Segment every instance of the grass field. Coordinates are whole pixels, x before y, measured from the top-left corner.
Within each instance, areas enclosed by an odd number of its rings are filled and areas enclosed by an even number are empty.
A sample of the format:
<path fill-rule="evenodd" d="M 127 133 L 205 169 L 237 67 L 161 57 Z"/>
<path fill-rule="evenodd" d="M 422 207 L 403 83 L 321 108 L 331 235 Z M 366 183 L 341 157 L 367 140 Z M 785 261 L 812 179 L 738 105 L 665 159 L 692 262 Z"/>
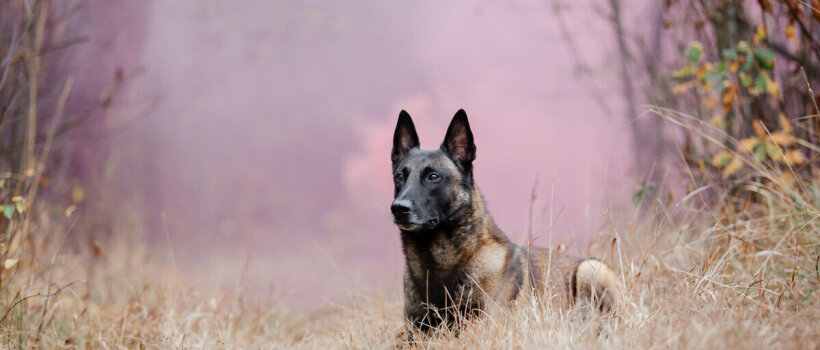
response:
<path fill-rule="evenodd" d="M 93 243 L 72 253 L 52 254 L 63 246 L 66 229 L 49 220 L 35 220 L 25 249 L 35 254 L 7 260 L 2 274 L 0 336 L 2 347 L 85 348 L 387 348 L 398 346 L 421 348 L 728 348 L 779 348 L 820 349 L 820 277 L 818 254 L 820 231 L 817 182 L 781 183 L 775 169 L 760 168 L 768 185 L 747 181 L 742 184 L 753 196 L 744 196 L 711 186 L 701 187 L 700 193 L 713 192 L 714 203 L 704 211 L 703 198 L 692 194 L 681 199 L 664 198 L 636 215 L 603 227 L 604 234 L 592 240 L 589 251 L 615 267 L 625 282 L 629 302 L 616 318 L 579 319 L 566 310 L 551 307 L 550 300 L 527 297 L 505 310 L 470 322 L 458 335 L 444 329 L 429 336 L 417 335 L 415 344 L 407 344 L 400 335 L 404 329 L 401 294 L 372 291 L 337 291 L 344 296 L 339 302 L 295 307 L 245 291 L 242 273 L 237 270 L 236 285 L 227 288 L 195 283 L 172 267 L 169 259 L 146 253 L 150 250 L 128 239 L 115 239 L 103 246 Z"/>

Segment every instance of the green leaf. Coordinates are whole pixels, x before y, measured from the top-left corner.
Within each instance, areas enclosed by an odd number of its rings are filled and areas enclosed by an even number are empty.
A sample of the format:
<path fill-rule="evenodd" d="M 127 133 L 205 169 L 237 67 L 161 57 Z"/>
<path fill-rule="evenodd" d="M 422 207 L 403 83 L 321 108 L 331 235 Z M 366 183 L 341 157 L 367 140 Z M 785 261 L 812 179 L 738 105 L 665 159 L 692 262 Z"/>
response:
<path fill-rule="evenodd" d="M 766 92 L 767 82 L 764 76 L 762 74 L 757 76 L 754 82 L 754 87 L 760 91 L 761 92 Z"/>
<path fill-rule="evenodd" d="M 738 74 L 742 85 L 747 88 L 751 86 L 752 84 L 752 80 L 748 73 L 744 72 L 742 72 Z"/>
<path fill-rule="evenodd" d="M 733 49 L 724 49 L 722 53 L 723 53 L 723 55 L 724 59 L 731 60 L 733 61 L 738 59 L 738 52 Z"/>
<path fill-rule="evenodd" d="M 765 143 L 761 142 L 755 147 L 754 152 L 756 157 L 758 161 L 765 161 L 767 156 L 766 147 Z"/>
<path fill-rule="evenodd" d="M 636 205 L 640 204 L 644 198 L 652 195 L 654 191 L 655 185 L 652 183 L 644 183 L 639 186 L 637 191 L 633 195 L 633 203 Z"/>
<path fill-rule="evenodd" d="M 2 207 L 4 216 L 8 219 L 11 219 L 15 209 L 13 205 L 3 205 Z"/>
<path fill-rule="evenodd" d="M 18 213 L 22 214 L 23 213 L 25 209 L 25 205 L 24 205 L 22 200 L 20 201 L 15 202 L 15 207 Z"/>
<path fill-rule="evenodd" d="M 715 71 L 710 71 L 704 76 L 704 80 L 714 85 L 715 86 L 722 86 L 724 81 L 727 79 L 725 74 Z"/>
<path fill-rule="evenodd" d="M 2 189 L 4 187 L 5 183 L 5 179 L 0 179 L 0 189 Z"/>
<path fill-rule="evenodd" d="M 694 68 L 691 66 L 687 66 L 683 68 L 672 72 L 671 75 L 674 78 L 684 78 L 695 74 Z"/>
<path fill-rule="evenodd" d="M 773 52 L 767 49 L 759 49 L 754 51 L 754 57 L 762 67 L 768 69 L 772 69 L 774 65 L 774 60 L 775 56 Z"/>
<path fill-rule="evenodd" d="M 702 44 L 698 41 L 692 41 L 689 45 L 685 52 L 685 55 L 691 64 L 694 65 L 700 62 L 702 55 L 703 51 Z"/>
<path fill-rule="evenodd" d="M 776 145 L 769 143 L 762 143 L 765 145 L 765 149 L 767 154 L 770 159 L 776 159 L 776 157 L 780 156 L 780 151 Z"/>
<path fill-rule="evenodd" d="M 753 66 L 754 58 L 752 54 L 748 53 L 743 64 L 740 69 L 743 71 L 747 71 L 751 70 L 752 66 Z"/>
<path fill-rule="evenodd" d="M 716 156 L 715 163 L 717 166 L 722 168 L 730 163 L 734 156 L 730 153 L 723 153 L 725 154 L 720 154 Z"/>
<path fill-rule="evenodd" d="M 728 70 L 728 64 L 725 62 L 727 61 L 719 61 L 716 66 L 715 71 L 722 74 L 726 73 Z"/>

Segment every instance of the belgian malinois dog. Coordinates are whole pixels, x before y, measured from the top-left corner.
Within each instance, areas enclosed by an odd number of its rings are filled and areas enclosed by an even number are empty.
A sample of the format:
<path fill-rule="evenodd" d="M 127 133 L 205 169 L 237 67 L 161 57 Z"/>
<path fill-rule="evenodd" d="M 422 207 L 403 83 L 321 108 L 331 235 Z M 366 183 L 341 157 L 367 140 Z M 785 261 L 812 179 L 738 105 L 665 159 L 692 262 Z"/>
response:
<path fill-rule="evenodd" d="M 514 244 L 495 224 L 474 181 L 472 164 L 476 157 L 476 148 L 466 113 L 460 109 L 452 119 L 440 149 L 422 151 L 412 119 L 407 112 L 401 110 L 395 131 L 391 156 L 395 190 L 391 209 L 394 221 L 401 233 L 401 240 L 406 262 L 404 277 L 405 316 L 412 325 L 425 331 L 443 324 L 452 327 L 453 320 L 476 315 L 496 305 L 511 304 L 522 292 L 549 293 L 563 305 L 571 306 L 583 303 L 604 312 L 609 312 L 622 302 L 623 288 L 615 273 L 599 260 L 578 258 L 542 248 L 530 248 Z"/>

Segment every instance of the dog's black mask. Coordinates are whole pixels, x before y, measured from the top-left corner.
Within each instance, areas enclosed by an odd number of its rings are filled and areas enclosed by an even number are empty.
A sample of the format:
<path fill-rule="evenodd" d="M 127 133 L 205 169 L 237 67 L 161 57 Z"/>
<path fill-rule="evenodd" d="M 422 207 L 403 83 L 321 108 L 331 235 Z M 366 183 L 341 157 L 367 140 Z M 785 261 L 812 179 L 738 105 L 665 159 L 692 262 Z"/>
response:
<path fill-rule="evenodd" d="M 460 109 L 452 119 L 443 142 L 438 150 L 420 150 L 418 137 L 412 119 L 407 112 L 401 110 L 395 130 L 391 157 L 395 190 L 391 209 L 395 223 L 403 231 L 430 231 L 459 219 L 468 212 L 472 202 L 472 163 L 475 158 L 476 150 L 466 113 Z"/>

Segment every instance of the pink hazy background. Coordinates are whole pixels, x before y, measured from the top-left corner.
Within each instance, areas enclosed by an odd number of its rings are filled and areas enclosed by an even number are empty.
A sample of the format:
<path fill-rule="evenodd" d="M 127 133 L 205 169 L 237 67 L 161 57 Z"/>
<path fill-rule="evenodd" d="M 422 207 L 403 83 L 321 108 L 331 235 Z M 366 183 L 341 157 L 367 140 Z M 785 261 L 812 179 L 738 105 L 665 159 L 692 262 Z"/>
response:
<path fill-rule="evenodd" d="M 532 189 L 538 177 L 532 229 L 537 244 L 546 245 L 551 211 L 557 218 L 553 231 L 554 242 L 568 244 L 570 251 L 583 253 L 586 241 L 599 230 L 606 208 L 627 208 L 635 185 L 628 117 L 622 112 L 614 53 L 615 39 L 596 1 L 569 2 L 563 18 L 583 60 L 596 70 L 601 85 L 589 90 L 577 82 L 578 70 L 567 49 L 551 1 L 477 2 L 470 1 L 405 3 L 316 1 L 304 2 L 151 1 L 109 4 L 95 12 L 120 16 L 87 23 L 94 33 L 78 74 L 93 75 L 115 62 L 134 74 L 108 122 L 129 127 L 108 139 L 112 148 L 107 164 L 119 175 L 123 208 L 139 211 L 146 228 L 146 241 L 158 253 L 172 248 L 182 269 L 205 280 L 216 278 L 234 281 L 248 259 L 250 283 L 288 298 L 333 297 L 354 286 L 399 289 L 403 264 L 397 229 L 392 225 L 389 210 L 392 192 L 389 156 L 392 134 L 399 111 L 404 108 L 413 116 L 424 148 L 437 148 L 452 115 L 461 107 L 468 113 L 477 143 L 476 179 L 499 226 L 519 244 L 527 240 Z M 627 24 L 642 15 L 643 5 L 629 3 Z"/>

